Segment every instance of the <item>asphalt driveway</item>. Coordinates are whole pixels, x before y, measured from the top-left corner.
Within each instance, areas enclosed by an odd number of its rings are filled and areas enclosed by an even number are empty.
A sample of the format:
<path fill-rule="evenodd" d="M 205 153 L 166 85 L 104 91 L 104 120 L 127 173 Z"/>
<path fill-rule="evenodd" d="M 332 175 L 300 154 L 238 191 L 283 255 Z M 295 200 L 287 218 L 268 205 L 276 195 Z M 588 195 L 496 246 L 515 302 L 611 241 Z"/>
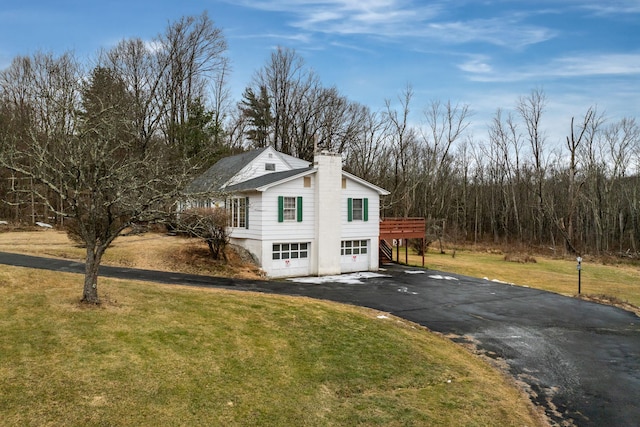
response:
<path fill-rule="evenodd" d="M 101 267 L 100 274 L 104 276 L 192 286 L 215 287 L 311 297 L 374 308 L 414 322 L 447 335 L 456 341 L 471 344 L 490 357 L 504 361 L 510 373 L 528 387 L 533 400 L 544 409 L 551 420 L 559 424 L 570 421 L 579 426 L 640 426 L 640 317 L 620 309 L 528 288 L 434 271 L 391 265 L 375 277 L 338 277 L 316 283 L 289 281 L 247 281 L 112 267 Z M 82 263 L 0 253 L 0 264 L 6 264 L 71 272 L 84 272 Z"/>

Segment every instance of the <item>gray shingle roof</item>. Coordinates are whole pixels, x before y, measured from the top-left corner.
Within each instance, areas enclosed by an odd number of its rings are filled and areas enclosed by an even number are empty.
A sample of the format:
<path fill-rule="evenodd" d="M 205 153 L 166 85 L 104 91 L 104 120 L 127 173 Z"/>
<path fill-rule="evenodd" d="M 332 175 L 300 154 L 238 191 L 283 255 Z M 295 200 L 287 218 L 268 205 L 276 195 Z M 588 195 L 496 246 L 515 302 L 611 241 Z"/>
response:
<path fill-rule="evenodd" d="M 206 171 L 191 182 L 184 190 L 188 193 L 203 193 L 220 190 L 223 185 L 231 178 L 239 172 L 242 168 L 248 164 L 268 147 L 250 151 L 221 159 L 212 166 Z"/>
<path fill-rule="evenodd" d="M 301 168 L 278 172 L 275 172 L 264 175 L 226 187 L 224 191 L 231 192 L 237 192 L 242 191 L 255 190 L 261 187 L 301 174 L 314 170 L 311 166 L 307 168 Z"/>

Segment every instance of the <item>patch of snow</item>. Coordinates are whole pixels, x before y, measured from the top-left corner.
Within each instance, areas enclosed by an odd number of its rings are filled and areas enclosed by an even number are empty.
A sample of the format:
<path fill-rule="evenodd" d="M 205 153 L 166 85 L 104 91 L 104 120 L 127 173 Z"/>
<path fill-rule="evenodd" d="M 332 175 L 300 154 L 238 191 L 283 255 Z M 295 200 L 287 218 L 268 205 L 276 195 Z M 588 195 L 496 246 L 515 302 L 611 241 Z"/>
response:
<path fill-rule="evenodd" d="M 37 225 L 44 228 L 53 228 L 53 226 L 49 224 L 42 222 L 36 222 L 36 226 Z"/>
<path fill-rule="evenodd" d="M 429 278 L 441 280 L 450 280 L 457 281 L 460 280 L 456 278 L 451 276 L 434 275 L 430 275 Z"/>
<path fill-rule="evenodd" d="M 384 315 L 378 315 L 377 318 L 380 319 L 388 319 L 388 316 Z"/>
<path fill-rule="evenodd" d="M 8 222 L 3 220 L 0 220 L 0 225 L 8 225 Z"/>
<path fill-rule="evenodd" d="M 510 282 L 507 282 L 496 279 L 490 279 L 486 277 L 485 277 L 482 279 L 493 282 L 494 283 L 505 284 L 513 286 L 515 286 L 515 284 Z"/>
<path fill-rule="evenodd" d="M 420 270 L 412 270 L 408 271 L 405 271 L 406 274 L 425 274 L 425 272 Z"/>
<path fill-rule="evenodd" d="M 504 284 L 513 285 L 513 283 L 503 281 L 496 279 L 492 279 L 491 281 L 495 283 Z"/>
<path fill-rule="evenodd" d="M 409 292 L 408 288 L 403 286 L 398 289 L 398 292 L 404 293 L 412 295 L 416 295 L 419 293 L 410 291 Z"/>
<path fill-rule="evenodd" d="M 299 283 L 315 284 L 332 283 L 355 284 L 363 284 L 362 280 L 365 279 L 381 277 L 389 277 L 391 276 L 372 272 L 359 272 L 348 274 L 327 276 L 313 277 L 304 277 L 290 278 L 287 280 Z"/>

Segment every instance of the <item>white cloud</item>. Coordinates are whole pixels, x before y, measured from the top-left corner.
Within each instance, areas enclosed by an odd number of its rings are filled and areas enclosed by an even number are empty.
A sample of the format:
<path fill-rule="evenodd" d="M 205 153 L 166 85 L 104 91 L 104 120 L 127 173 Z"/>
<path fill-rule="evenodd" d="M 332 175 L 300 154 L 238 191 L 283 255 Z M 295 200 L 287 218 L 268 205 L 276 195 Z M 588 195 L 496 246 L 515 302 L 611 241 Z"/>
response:
<path fill-rule="evenodd" d="M 460 69 L 469 73 L 469 77 L 472 81 L 485 82 L 500 82 L 533 81 L 552 78 L 562 78 L 608 76 L 631 76 L 640 74 L 640 53 L 624 53 L 600 54 L 586 53 L 582 55 L 574 55 L 555 58 L 544 64 L 529 64 L 512 69 L 497 69 L 491 73 L 487 71 L 494 68 L 487 64 L 474 67 L 474 59 L 457 65 Z"/>
<path fill-rule="evenodd" d="M 637 0 L 609 0 L 605 2 L 597 0 L 583 6 L 583 7 L 599 15 L 617 15 L 640 14 L 640 2 Z"/>
<path fill-rule="evenodd" d="M 432 3 L 427 5 L 413 0 L 376 0 L 372 1 L 352 0 L 321 0 L 317 1 L 273 0 L 254 1 L 242 0 L 243 7 L 290 14 L 295 18 L 288 24 L 294 28 L 312 33 L 321 33 L 341 35 L 365 35 L 386 38 L 390 40 L 401 39 L 419 40 L 449 44 L 459 44 L 480 42 L 515 49 L 549 40 L 557 36 L 556 32 L 548 28 L 523 23 L 527 15 L 517 12 L 500 11 L 501 15 L 487 19 L 458 20 L 454 21 L 447 20 L 446 16 L 456 12 L 452 8 L 465 7 L 449 3 Z"/>
<path fill-rule="evenodd" d="M 474 74 L 488 74 L 492 72 L 493 68 L 488 62 L 489 57 L 482 55 L 477 55 L 462 63 L 458 67 L 463 71 Z"/>

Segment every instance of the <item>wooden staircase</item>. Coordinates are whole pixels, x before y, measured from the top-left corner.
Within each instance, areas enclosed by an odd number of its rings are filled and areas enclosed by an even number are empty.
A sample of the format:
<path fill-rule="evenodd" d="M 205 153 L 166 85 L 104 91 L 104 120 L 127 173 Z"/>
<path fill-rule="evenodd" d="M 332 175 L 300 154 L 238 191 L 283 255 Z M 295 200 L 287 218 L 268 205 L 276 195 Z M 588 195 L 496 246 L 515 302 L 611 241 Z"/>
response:
<path fill-rule="evenodd" d="M 385 240 L 381 238 L 379 245 L 379 264 L 381 265 L 387 263 L 393 262 L 393 249 L 391 245 Z"/>

